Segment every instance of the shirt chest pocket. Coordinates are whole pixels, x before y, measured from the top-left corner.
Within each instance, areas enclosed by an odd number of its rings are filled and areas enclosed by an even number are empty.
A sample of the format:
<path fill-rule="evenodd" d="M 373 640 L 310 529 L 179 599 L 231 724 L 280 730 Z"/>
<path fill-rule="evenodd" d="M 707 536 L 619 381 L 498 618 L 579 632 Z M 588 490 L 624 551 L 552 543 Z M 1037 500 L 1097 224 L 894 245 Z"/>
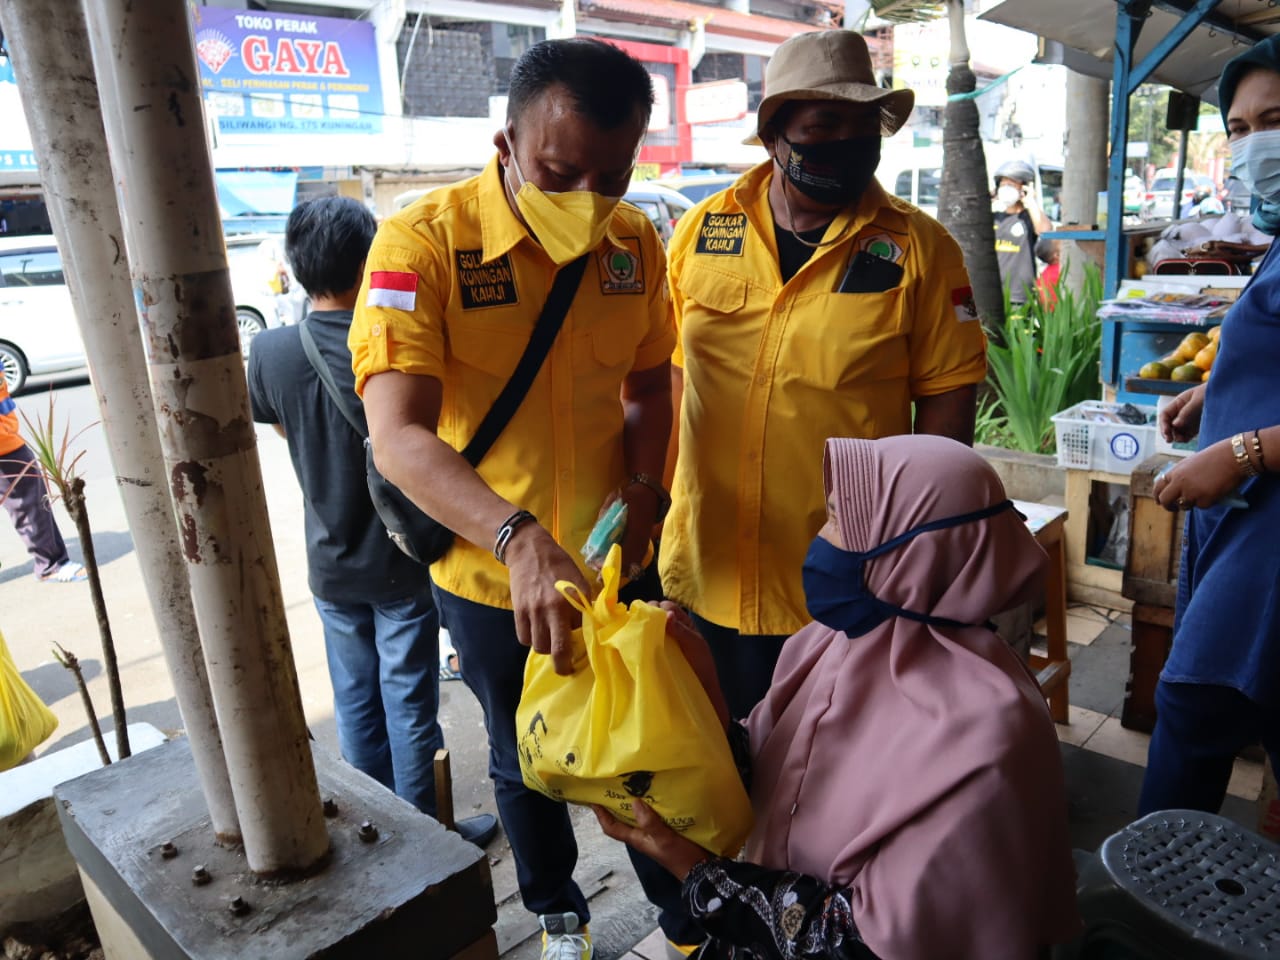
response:
<path fill-rule="evenodd" d="M 904 288 L 900 285 L 887 291 L 871 293 L 832 293 L 796 303 L 789 309 L 777 363 L 776 376 L 779 381 L 799 380 L 810 386 L 832 390 L 855 388 L 869 384 L 908 379 L 910 374 L 908 343 L 903 314 L 905 301 Z"/>
<path fill-rule="evenodd" d="M 499 388 L 511 376 L 529 342 L 530 332 L 526 330 L 515 330 L 498 326 L 480 326 L 468 324 L 448 327 L 448 343 L 450 352 L 456 364 L 456 372 L 463 383 L 481 383 L 497 380 Z"/>
<path fill-rule="evenodd" d="M 603 377 L 616 379 L 619 383 L 630 371 L 634 364 L 637 342 L 636 332 L 605 322 L 575 333 L 572 338 L 572 357 L 575 374 L 587 377 Z"/>
<path fill-rule="evenodd" d="M 749 305 L 751 289 L 746 279 L 693 263 L 679 277 L 679 289 L 683 302 L 680 324 L 683 348 L 689 363 L 703 363 L 737 370 L 749 376 L 754 368 L 759 347 L 763 320 L 768 308 L 755 309 Z"/>

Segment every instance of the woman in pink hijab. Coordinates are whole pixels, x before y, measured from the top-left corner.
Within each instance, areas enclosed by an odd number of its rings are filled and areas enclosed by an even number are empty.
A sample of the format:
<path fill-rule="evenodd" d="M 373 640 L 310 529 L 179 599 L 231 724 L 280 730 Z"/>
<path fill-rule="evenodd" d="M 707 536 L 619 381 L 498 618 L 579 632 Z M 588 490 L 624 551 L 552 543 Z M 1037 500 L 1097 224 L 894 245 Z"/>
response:
<path fill-rule="evenodd" d="M 1075 879 L 1068 839 L 1064 780 L 1054 726 L 1036 683 L 1017 656 L 986 624 L 991 616 L 1028 600 L 1042 581 L 1046 560 L 987 463 L 968 447 L 938 436 L 906 436 L 873 441 L 828 440 L 825 467 L 829 517 L 805 560 L 804 583 L 812 624 L 787 640 L 769 692 L 742 728 L 730 723 L 705 645 L 673 608 L 668 621 L 725 720 L 731 741 L 748 739 L 755 824 L 743 863 L 713 857 L 666 826 L 646 805 L 636 803 L 637 828 L 596 811 L 606 832 L 658 860 L 682 881 L 685 905 L 709 934 L 702 956 L 773 959 L 824 956 L 889 960 L 1029 960 L 1076 933 Z"/>

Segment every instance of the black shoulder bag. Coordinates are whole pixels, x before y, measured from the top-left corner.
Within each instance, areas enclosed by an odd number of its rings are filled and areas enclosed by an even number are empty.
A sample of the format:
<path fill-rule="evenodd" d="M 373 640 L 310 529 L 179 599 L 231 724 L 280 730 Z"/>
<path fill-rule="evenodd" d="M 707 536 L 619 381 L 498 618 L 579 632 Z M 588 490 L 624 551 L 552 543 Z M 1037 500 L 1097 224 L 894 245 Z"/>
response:
<path fill-rule="evenodd" d="M 338 409 L 364 441 L 368 487 L 371 501 L 391 540 L 407 555 L 418 562 L 429 565 L 444 556 L 453 544 L 454 533 L 421 510 L 377 470 L 363 409 L 354 393 L 347 397 L 340 391 L 305 322 L 299 325 L 302 344 L 307 357 Z M 527 346 L 510 378 L 461 454 L 473 468 L 479 464 L 518 410 L 552 346 L 579 286 L 591 254 L 587 254 L 572 262 L 558 272 Z"/>

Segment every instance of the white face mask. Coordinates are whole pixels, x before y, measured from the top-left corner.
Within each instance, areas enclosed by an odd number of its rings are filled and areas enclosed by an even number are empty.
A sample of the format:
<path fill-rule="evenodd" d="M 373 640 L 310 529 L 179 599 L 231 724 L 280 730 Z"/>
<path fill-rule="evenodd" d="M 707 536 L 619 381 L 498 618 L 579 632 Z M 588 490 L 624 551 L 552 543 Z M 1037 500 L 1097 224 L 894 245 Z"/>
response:
<path fill-rule="evenodd" d="M 1280 201 L 1280 130 L 1267 130 L 1253 133 L 1231 143 L 1231 174 L 1240 180 L 1256 195 L 1266 202 L 1274 203 Z"/>
<path fill-rule="evenodd" d="M 996 197 L 999 203 L 1005 207 L 1012 206 L 1020 201 L 1022 197 L 1021 191 L 1016 187 L 1008 185 L 1002 185 L 997 190 Z"/>

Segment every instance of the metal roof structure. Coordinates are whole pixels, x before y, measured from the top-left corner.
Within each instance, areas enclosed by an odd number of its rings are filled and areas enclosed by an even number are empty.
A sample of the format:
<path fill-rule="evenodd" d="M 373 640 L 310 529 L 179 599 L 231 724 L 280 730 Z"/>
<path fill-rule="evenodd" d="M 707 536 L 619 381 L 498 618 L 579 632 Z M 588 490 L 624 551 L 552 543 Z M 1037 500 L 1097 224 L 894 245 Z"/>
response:
<path fill-rule="evenodd" d="M 1131 96 L 1145 82 L 1161 82 L 1216 104 L 1217 80 L 1227 62 L 1252 45 L 1280 33 L 1280 8 L 1274 0 L 1006 0 L 980 14 L 986 19 L 1025 30 L 1062 46 L 1060 61 L 1073 69 L 1112 79 L 1107 229 L 1071 234 L 1076 239 L 1106 239 L 1104 295 L 1114 296 L 1126 266 L 1126 247 L 1123 241 L 1123 196 Z M 1103 343 L 1104 367 L 1112 344 Z"/>
<path fill-rule="evenodd" d="M 1175 29 L 1195 21 L 1176 45 L 1169 49 L 1143 82 L 1159 82 L 1216 104 L 1216 84 L 1224 65 L 1246 47 L 1280 32 L 1280 7 L 1266 0 L 1148 0 L 1137 2 L 1117 0 L 1006 0 L 980 14 L 980 18 L 1030 32 L 1066 48 L 1061 62 L 1080 72 L 1112 80 L 1114 75 L 1118 16 L 1127 18 L 1126 10 L 1141 23 L 1130 61 L 1138 65 L 1159 48 Z"/>

